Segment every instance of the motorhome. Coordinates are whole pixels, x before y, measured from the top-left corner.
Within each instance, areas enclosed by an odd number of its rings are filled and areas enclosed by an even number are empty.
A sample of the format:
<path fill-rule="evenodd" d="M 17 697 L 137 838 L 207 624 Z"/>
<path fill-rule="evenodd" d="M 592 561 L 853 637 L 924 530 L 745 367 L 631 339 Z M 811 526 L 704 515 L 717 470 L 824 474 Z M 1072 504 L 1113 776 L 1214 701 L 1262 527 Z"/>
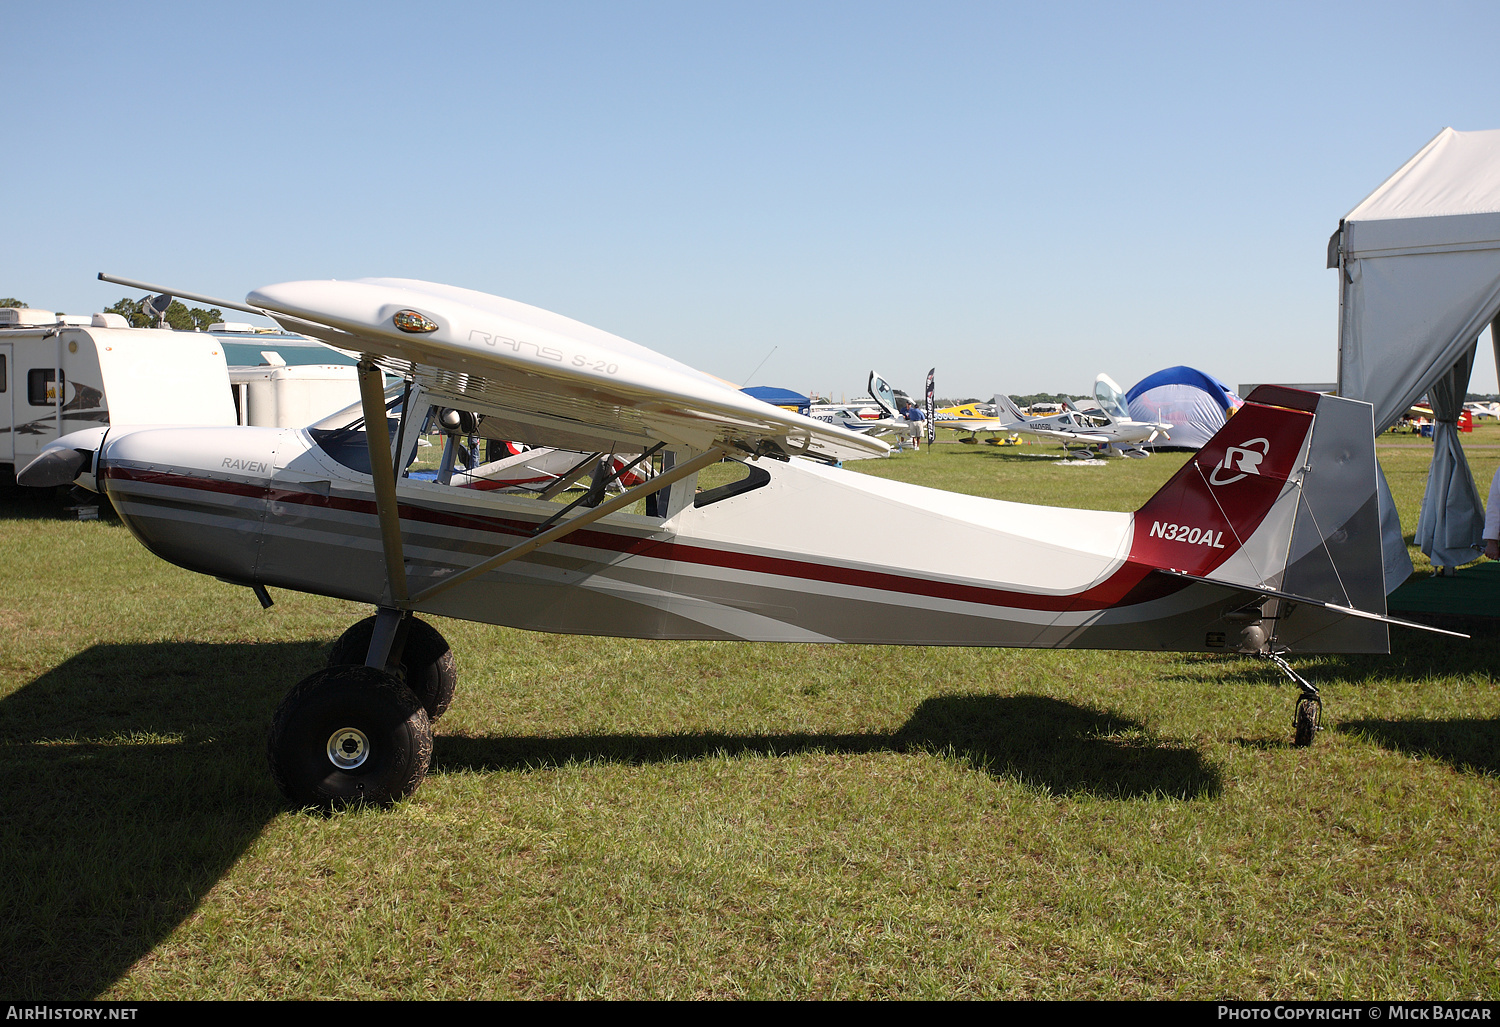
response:
<path fill-rule="evenodd" d="M 110 423 L 293 426 L 308 424 L 359 398 L 352 358 L 312 340 L 282 332 L 261 333 L 246 325 L 220 323 L 203 332 L 131 327 L 120 314 L 69 315 L 29 308 L 0 308 L 0 487 L 14 484 L 16 470 L 26 465 L 46 444 L 70 432 Z"/>

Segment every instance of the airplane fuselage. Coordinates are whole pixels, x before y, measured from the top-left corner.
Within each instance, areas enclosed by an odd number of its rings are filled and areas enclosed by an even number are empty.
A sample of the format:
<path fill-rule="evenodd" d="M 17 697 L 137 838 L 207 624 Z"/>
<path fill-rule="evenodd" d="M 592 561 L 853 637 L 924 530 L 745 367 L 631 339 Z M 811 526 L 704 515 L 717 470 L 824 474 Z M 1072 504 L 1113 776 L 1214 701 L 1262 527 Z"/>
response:
<path fill-rule="evenodd" d="M 717 499 L 712 491 L 676 500 L 666 518 L 616 512 L 530 554 L 410 607 L 421 612 L 542 631 L 656 638 L 1221 651 L 1234 645 L 1239 623 L 1221 620 L 1245 602 L 1230 589 L 1157 575 L 1154 568 L 1219 558 L 1211 525 L 1121 513 L 1046 508 L 951 494 L 806 461 L 760 461 L 747 465 L 755 486 Z M 99 452 L 97 478 L 127 526 L 153 552 L 172 563 L 233 582 L 283 588 L 380 605 L 392 604 L 371 478 L 330 455 L 306 430 L 238 428 L 146 429 L 111 435 Z M 558 504 L 404 478 L 397 487 L 406 571 L 412 595 L 529 537 Z M 692 479 L 671 486 L 692 493 Z"/>

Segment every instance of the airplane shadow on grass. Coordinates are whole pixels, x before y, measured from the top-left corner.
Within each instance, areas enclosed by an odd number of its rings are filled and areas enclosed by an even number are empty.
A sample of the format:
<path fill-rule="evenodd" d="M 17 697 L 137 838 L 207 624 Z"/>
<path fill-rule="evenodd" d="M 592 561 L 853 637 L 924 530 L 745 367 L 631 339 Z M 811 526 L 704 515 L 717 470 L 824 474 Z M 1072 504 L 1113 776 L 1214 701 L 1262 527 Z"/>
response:
<path fill-rule="evenodd" d="M 322 664 L 326 646 L 310 642 L 267 644 L 162 643 L 93 646 L 0 700 L 0 862 L 9 877 L 0 896 L 0 982 L 8 999 L 77 999 L 97 996 L 171 935 L 286 805 L 266 770 L 265 737 L 272 712 L 288 686 Z M 1191 748 L 1164 746 L 1124 719 L 1045 697 L 947 696 L 926 700 L 900 730 L 886 734 L 710 735 L 436 738 L 433 773 L 463 768 L 525 773 L 530 768 L 593 758 L 638 763 L 702 758 L 715 754 L 917 752 L 953 754 L 988 772 L 1059 792 L 1094 794 L 1111 798 L 1164 795 L 1198 797 L 1219 793 L 1219 774 Z"/>
<path fill-rule="evenodd" d="M 1034 445 L 1021 447 L 1013 446 L 996 446 L 982 445 L 972 448 L 990 458 L 1008 462 L 1020 463 L 1051 462 L 1068 458 L 1068 454 L 1061 446 L 1039 447 Z"/>
<path fill-rule="evenodd" d="M 492 738 L 438 737 L 434 752 L 435 770 L 513 771 L 598 760 L 631 763 L 683 761 L 722 754 L 787 756 L 813 751 L 857 754 L 876 752 L 928 752 L 968 759 L 976 768 L 1056 793 L 1127 799 L 1146 797 L 1202 798 L 1216 796 L 1223 786 L 1218 772 L 1191 747 L 1167 745 L 1142 733 L 1139 723 L 1045 696 L 939 696 L 922 702 L 902 728 L 892 733 L 749 735 L 687 733 L 668 735 L 599 735 L 535 738 L 514 737 Z"/>
<path fill-rule="evenodd" d="M 8 877 L 0 896 L 0 992 L 14 1000 L 94 998 L 172 933 L 285 804 L 267 776 L 265 754 L 266 724 L 287 686 L 321 662 L 323 648 L 317 644 L 231 645 L 162 643 L 92 646 L 0 701 L 0 862 Z"/>

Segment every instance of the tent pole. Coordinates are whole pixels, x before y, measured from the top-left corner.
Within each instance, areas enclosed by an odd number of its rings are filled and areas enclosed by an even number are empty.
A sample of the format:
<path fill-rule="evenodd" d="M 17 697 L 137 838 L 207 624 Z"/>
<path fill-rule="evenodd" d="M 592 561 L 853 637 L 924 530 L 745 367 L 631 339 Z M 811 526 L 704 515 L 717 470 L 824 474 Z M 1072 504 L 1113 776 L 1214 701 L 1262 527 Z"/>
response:
<path fill-rule="evenodd" d="M 1343 237 L 1345 222 L 1341 219 L 1338 229 L 1330 240 L 1330 255 L 1329 266 L 1337 270 L 1339 291 L 1338 296 L 1338 316 L 1336 358 L 1336 383 L 1335 394 L 1342 397 L 1347 397 L 1344 378 L 1344 353 L 1345 311 L 1347 292 L 1350 282 L 1345 263 L 1345 257 L 1343 249 Z"/>

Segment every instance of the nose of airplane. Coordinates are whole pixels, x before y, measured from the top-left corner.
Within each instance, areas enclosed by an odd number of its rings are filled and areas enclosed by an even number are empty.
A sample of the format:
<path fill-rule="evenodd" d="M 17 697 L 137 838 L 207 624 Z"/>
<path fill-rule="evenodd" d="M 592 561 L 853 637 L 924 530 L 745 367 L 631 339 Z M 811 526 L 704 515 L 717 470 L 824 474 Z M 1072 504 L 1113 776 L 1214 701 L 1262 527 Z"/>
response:
<path fill-rule="evenodd" d="M 106 425 L 70 433 L 46 445 L 36 457 L 17 473 L 16 482 L 24 486 L 42 488 L 78 484 L 92 491 L 98 491 L 93 472 L 95 467 L 97 452 L 110 427 Z"/>

